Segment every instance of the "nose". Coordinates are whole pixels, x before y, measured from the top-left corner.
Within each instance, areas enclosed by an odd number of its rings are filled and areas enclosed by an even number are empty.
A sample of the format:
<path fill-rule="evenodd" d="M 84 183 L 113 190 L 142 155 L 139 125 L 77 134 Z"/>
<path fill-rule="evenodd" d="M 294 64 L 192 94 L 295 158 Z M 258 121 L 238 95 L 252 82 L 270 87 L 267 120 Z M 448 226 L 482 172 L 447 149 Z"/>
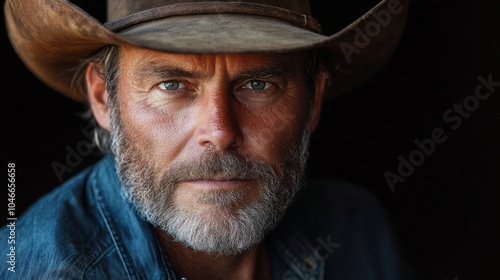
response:
<path fill-rule="evenodd" d="M 219 92 L 219 93 L 206 98 L 204 102 L 201 104 L 198 116 L 197 140 L 198 145 L 207 148 L 211 146 L 219 151 L 234 149 L 240 145 L 242 141 L 242 135 L 237 112 L 232 103 L 231 97 L 227 94 Z"/>

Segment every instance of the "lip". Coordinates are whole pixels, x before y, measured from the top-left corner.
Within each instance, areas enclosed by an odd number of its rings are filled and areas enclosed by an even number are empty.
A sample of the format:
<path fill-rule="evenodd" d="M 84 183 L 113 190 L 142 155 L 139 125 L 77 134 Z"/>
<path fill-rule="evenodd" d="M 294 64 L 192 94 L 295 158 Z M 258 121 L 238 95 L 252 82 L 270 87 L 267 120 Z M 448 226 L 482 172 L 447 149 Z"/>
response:
<path fill-rule="evenodd" d="M 207 179 L 191 180 L 183 182 L 189 186 L 196 188 L 205 189 L 214 189 L 225 190 L 238 189 L 246 185 L 250 182 L 249 180 L 235 179 L 216 178 L 212 179 Z"/>

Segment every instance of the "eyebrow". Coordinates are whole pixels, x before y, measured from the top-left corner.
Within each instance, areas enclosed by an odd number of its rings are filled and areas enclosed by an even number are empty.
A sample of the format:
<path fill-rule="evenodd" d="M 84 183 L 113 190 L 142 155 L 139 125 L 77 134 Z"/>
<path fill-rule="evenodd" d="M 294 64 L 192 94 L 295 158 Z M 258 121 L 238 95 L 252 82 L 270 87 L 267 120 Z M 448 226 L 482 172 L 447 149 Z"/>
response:
<path fill-rule="evenodd" d="M 201 76 L 194 71 L 190 71 L 181 66 L 167 64 L 169 63 L 155 61 L 151 61 L 138 69 L 137 74 L 141 77 L 156 77 L 168 79 L 181 77 L 186 78 L 195 78 Z M 243 71 L 237 75 L 237 79 L 265 78 L 274 77 L 281 77 L 288 78 L 292 76 L 295 72 L 291 64 L 286 61 L 280 59 L 269 64 L 253 69 Z"/>
<path fill-rule="evenodd" d="M 138 69 L 137 74 L 143 77 L 155 77 L 166 78 L 184 77 L 191 78 L 196 77 L 196 74 L 190 71 L 188 71 L 179 66 L 169 65 L 162 62 L 151 61 L 146 64 Z"/>
<path fill-rule="evenodd" d="M 284 61 L 279 60 L 272 63 L 259 68 L 241 72 L 238 76 L 241 78 L 261 78 L 278 77 L 282 77 L 287 78 L 293 76 L 294 72 L 293 67 L 288 63 Z"/>

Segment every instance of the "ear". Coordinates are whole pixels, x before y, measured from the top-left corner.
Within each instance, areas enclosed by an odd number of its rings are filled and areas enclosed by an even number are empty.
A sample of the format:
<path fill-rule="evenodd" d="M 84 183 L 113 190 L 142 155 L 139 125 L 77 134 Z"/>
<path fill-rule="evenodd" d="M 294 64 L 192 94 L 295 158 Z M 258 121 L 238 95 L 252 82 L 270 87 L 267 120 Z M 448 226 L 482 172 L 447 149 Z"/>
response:
<path fill-rule="evenodd" d="M 328 71 L 324 70 L 320 70 L 322 71 L 318 71 L 315 77 L 315 97 L 313 106 L 310 120 L 309 127 L 310 132 L 313 132 L 317 127 L 319 123 L 323 98 L 329 76 Z"/>
<path fill-rule="evenodd" d="M 110 118 L 108 100 L 108 93 L 106 89 L 105 81 L 101 71 L 100 67 L 94 63 L 89 63 L 86 70 L 86 79 L 88 99 L 95 119 L 100 126 L 108 131 L 110 130 Z"/>

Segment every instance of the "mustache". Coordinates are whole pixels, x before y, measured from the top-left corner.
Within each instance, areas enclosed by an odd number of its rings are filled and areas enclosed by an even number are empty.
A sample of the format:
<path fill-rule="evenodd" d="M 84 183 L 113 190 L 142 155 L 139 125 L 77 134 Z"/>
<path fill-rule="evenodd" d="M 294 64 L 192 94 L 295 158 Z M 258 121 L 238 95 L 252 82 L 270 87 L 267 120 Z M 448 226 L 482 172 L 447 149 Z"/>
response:
<path fill-rule="evenodd" d="M 260 160 L 250 159 L 245 158 L 238 153 L 229 151 L 217 152 L 206 151 L 199 157 L 190 160 L 173 163 L 164 174 L 171 182 L 177 183 L 182 181 L 205 180 L 262 180 L 276 177 L 277 175 L 271 164 Z"/>

